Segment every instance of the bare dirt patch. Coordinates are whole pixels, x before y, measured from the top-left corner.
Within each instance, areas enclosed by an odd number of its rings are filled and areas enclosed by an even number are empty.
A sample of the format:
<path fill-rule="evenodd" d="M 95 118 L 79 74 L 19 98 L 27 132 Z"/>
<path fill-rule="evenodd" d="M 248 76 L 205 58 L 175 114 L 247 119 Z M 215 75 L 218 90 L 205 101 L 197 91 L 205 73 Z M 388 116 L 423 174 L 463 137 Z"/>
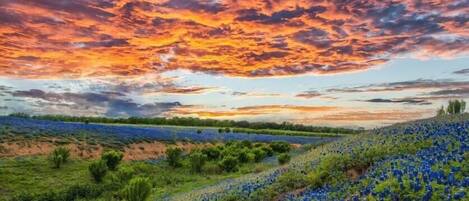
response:
<path fill-rule="evenodd" d="M 192 150 L 205 147 L 214 146 L 209 143 L 202 143 L 198 144 L 190 143 L 185 143 L 179 142 L 173 145 L 169 144 L 162 143 L 162 142 L 155 141 L 153 142 L 146 142 L 131 144 L 124 148 L 124 160 L 138 160 L 155 159 L 164 156 L 167 148 L 172 147 L 177 147 L 182 149 L 186 152 L 190 152 Z"/>
<path fill-rule="evenodd" d="M 56 147 L 61 146 L 70 149 L 71 156 L 72 158 L 93 159 L 99 158 L 105 149 L 104 147 L 98 144 L 91 144 L 81 141 L 77 141 L 63 142 L 63 140 L 52 138 L 44 138 L 42 139 L 30 140 L 12 141 L 0 143 L 0 157 L 14 157 L 23 156 L 46 155 L 50 154 Z M 187 152 L 199 148 L 215 146 L 209 143 L 190 143 L 178 142 L 175 144 L 168 144 L 157 141 L 152 142 L 143 142 L 130 144 L 123 148 L 124 154 L 124 160 L 139 160 L 156 159 L 164 156 L 167 148 L 170 147 L 178 147 Z"/>
<path fill-rule="evenodd" d="M 353 181 L 359 180 L 357 179 L 366 172 L 367 168 L 353 168 L 346 171 L 346 173 L 347 177 Z"/>

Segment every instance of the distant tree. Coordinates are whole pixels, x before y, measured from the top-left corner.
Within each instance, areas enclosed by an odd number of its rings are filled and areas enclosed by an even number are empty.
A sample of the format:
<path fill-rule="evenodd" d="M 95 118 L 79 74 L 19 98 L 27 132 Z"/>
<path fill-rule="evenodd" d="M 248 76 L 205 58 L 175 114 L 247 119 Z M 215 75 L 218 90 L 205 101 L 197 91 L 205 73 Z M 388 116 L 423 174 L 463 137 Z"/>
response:
<path fill-rule="evenodd" d="M 194 151 L 196 152 L 191 153 L 190 157 L 189 155 L 191 169 L 193 172 L 197 172 L 198 173 L 202 171 L 202 168 L 205 164 L 207 160 L 207 156 L 199 151 Z"/>
<path fill-rule="evenodd" d="M 181 148 L 168 148 L 166 151 L 166 159 L 169 165 L 173 167 L 179 167 L 181 166 L 181 162 L 180 161 L 182 156 L 182 152 L 183 152 Z"/>
<path fill-rule="evenodd" d="M 60 168 L 62 164 L 63 164 L 67 162 L 70 155 L 70 150 L 64 147 L 59 147 L 54 149 L 50 156 L 50 159 L 54 165 L 55 168 Z"/>
<path fill-rule="evenodd" d="M 149 179 L 145 178 L 138 177 L 131 179 L 129 183 L 123 190 L 123 194 L 124 200 L 129 201 L 146 201 L 148 198 L 150 194 L 152 187 L 149 181 Z"/>
<path fill-rule="evenodd" d="M 95 161 L 90 164 L 89 167 L 89 171 L 94 180 L 98 183 L 100 183 L 106 174 L 107 174 L 108 168 L 105 161 L 101 160 L 97 161 Z"/>
<path fill-rule="evenodd" d="M 463 100 L 450 100 L 447 107 L 446 112 L 448 114 L 461 114 L 465 112 L 466 104 L 467 103 Z"/>
<path fill-rule="evenodd" d="M 102 154 L 101 159 L 106 162 L 106 164 L 110 171 L 111 170 L 116 170 L 116 169 L 118 165 L 121 161 L 123 158 L 123 153 L 118 151 L 116 151 L 112 150 L 114 151 L 109 151 Z"/>

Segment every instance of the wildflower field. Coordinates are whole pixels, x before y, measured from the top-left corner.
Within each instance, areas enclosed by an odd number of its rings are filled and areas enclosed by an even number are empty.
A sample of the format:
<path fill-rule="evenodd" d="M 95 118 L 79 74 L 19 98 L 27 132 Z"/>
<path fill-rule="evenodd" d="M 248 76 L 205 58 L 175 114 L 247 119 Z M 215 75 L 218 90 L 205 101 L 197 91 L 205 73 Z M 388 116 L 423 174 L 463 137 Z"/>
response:
<path fill-rule="evenodd" d="M 371 131 L 366 134 L 346 138 L 316 148 L 294 159 L 287 165 L 258 174 L 248 175 L 238 179 L 203 188 L 199 190 L 173 197 L 171 200 L 295 200 L 303 201 L 316 200 L 468 200 L 469 189 L 469 114 L 461 115 L 440 117 L 395 125 Z"/>

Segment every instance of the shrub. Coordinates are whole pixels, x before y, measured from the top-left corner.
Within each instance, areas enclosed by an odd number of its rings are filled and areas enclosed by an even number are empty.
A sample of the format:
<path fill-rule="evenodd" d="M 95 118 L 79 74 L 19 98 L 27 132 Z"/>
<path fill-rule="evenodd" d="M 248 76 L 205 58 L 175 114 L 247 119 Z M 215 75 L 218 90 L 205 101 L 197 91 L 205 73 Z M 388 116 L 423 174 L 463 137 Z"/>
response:
<path fill-rule="evenodd" d="M 249 158 L 248 155 L 249 151 L 245 149 L 242 150 L 241 149 L 237 157 L 239 161 L 239 162 L 244 163 L 245 163 L 249 162 Z"/>
<path fill-rule="evenodd" d="M 247 140 L 245 140 L 241 141 L 241 143 L 242 147 L 251 148 L 252 148 L 252 142 Z"/>
<path fill-rule="evenodd" d="M 203 172 L 207 173 L 208 174 L 218 174 L 222 172 L 223 171 L 220 166 L 221 165 L 219 165 L 215 163 L 208 163 L 203 166 Z"/>
<path fill-rule="evenodd" d="M 201 172 L 203 167 L 207 160 L 207 156 L 204 154 L 198 151 L 192 153 L 189 158 L 190 160 L 190 164 L 192 171 L 197 172 Z"/>
<path fill-rule="evenodd" d="M 227 127 L 224 129 L 226 133 L 230 133 L 231 131 L 231 129 Z"/>
<path fill-rule="evenodd" d="M 261 149 L 259 148 L 257 148 L 252 151 L 252 152 L 255 156 L 254 160 L 256 161 L 254 162 L 259 162 L 265 158 L 266 156 L 266 152 L 265 152 Z"/>
<path fill-rule="evenodd" d="M 122 167 L 118 169 L 113 176 L 113 179 L 115 183 L 119 183 L 122 184 L 128 182 L 132 177 L 135 173 L 135 171 L 133 168 L 129 167 Z"/>
<path fill-rule="evenodd" d="M 50 156 L 50 159 L 53 163 L 55 168 L 60 168 L 62 164 L 67 162 L 70 155 L 70 150 L 64 147 L 59 147 L 55 149 L 54 149 Z"/>
<path fill-rule="evenodd" d="M 106 164 L 110 171 L 111 170 L 116 170 L 116 169 L 118 165 L 121 161 L 123 157 L 123 153 L 118 151 L 109 151 L 102 154 L 101 159 L 106 162 Z"/>
<path fill-rule="evenodd" d="M 219 148 L 215 147 L 209 147 L 207 148 L 202 150 L 202 154 L 203 153 L 207 156 L 209 160 L 216 160 L 220 158 L 221 153 Z"/>
<path fill-rule="evenodd" d="M 282 165 L 289 162 L 291 158 L 289 154 L 283 153 L 278 156 L 278 160 L 279 164 L 283 164 Z"/>
<path fill-rule="evenodd" d="M 237 169 L 238 162 L 237 158 L 233 156 L 225 156 L 219 164 L 222 169 L 227 172 L 232 172 L 237 171 L 238 167 Z"/>
<path fill-rule="evenodd" d="M 202 132 L 202 130 L 201 129 L 197 129 L 197 134 L 201 134 Z"/>
<path fill-rule="evenodd" d="M 266 155 L 269 156 L 269 157 L 274 155 L 274 152 L 270 146 L 261 146 L 261 148 L 265 153 L 266 151 Z"/>
<path fill-rule="evenodd" d="M 219 128 L 218 131 L 218 133 L 223 133 L 224 129 L 223 128 Z"/>
<path fill-rule="evenodd" d="M 286 142 L 282 141 L 277 141 L 279 142 L 273 142 L 270 144 L 270 148 L 271 147 L 273 151 L 280 153 L 290 152 L 289 151 L 291 150 L 290 144 Z"/>
<path fill-rule="evenodd" d="M 181 162 L 180 162 L 183 150 L 179 148 L 168 148 L 166 151 L 166 159 L 169 165 L 173 167 L 179 167 L 181 166 Z"/>
<path fill-rule="evenodd" d="M 124 199 L 128 201 L 143 201 L 147 200 L 150 194 L 152 187 L 148 179 L 146 178 L 136 177 L 138 178 L 133 178 L 129 183 L 124 189 L 122 194 L 123 194 Z"/>
<path fill-rule="evenodd" d="M 94 180 L 98 183 L 100 183 L 106 174 L 107 174 L 108 168 L 105 161 L 101 160 L 97 161 L 95 161 L 90 164 L 89 167 L 89 171 Z"/>

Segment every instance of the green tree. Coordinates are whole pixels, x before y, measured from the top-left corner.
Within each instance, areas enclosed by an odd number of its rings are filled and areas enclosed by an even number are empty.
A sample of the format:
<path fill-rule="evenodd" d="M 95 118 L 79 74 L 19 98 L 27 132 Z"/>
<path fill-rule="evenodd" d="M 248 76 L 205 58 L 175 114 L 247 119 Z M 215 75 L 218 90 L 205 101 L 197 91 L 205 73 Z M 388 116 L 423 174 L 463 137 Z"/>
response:
<path fill-rule="evenodd" d="M 203 167 L 207 160 L 207 156 L 204 154 L 198 151 L 191 153 L 190 158 L 189 156 L 190 162 L 190 164 L 192 171 L 197 172 L 201 172 Z"/>
<path fill-rule="evenodd" d="M 58 147 L 54 149 L 50 156 L 50 159 L 54 165 L 55 168 L 60 168 L 62 164 L 63 164 L 67 162 L 70 155 L 70 150 L 64 147 Z"/>
<path fill-rule="evenodd" d="M 89 171 L 94 180 L 98 183 L 100 183 L 106 174 L 107 174 L 108 168 L 105 161 L 101 160 L 97 161 L 95 161 L 90 164 L 89 167 Z"/>
<path fill-rule="evenodd" d="M 106 164 L 110 171 L 111 170 L 116 170 L 116 169 L 118 165 L 121 161 L 123 157 L 123 153 L 118 151 L 116 151 L 112 150 L 114 151 L 109 151 L 102 154 L 101 159 L 106 162 Z"/>
<path fill-rule="evenodd" d="M 123 196 L 124 200 L 129 201 L 143 201 L 147 200 L 150 194 L 152 187 L 149 181 L 149 179 L 145 178 L 138 177 L 131 179 L 129 183 L 123 190 Z"/>
<path fill-rule="evenodd" d="M 278 156 L 278 160 L 279 164 L 283 164 L 282 165 L 289 162 L 291 158 L 289 154 L 283 153 Z"/>
<path fill-rule="evenodd" d="M 463 100 L 450 100 L 447 107 L 446 112 L 448 114 L 461 114 L 465 112 L 466 102 Z"/>
<path fill-rule="evenodd" d="M 282 141 L 276 141 L 278 142 L 273 142 L 270 144 L 270 148 L 271 147 L 273 151 L 280 153 L 282 153 L 289 152 L 291 149 L 290 144 L 286 142 Z"/>
<path fill-rule="evenodd" d="M 228 172 L 232 172 L 237 171 L 238 160 L 237 159 L 235 156 L 227 155 L 229 156 L 224 157 L 220 163 L 219 162 L 219 166 L 225 171 Z"/>
<path fill-rule="evenodd" d="M 267 155 L 265 151 L 264 151 L 260 148 L 256 148 L 251 152 L 255 155 L 255 159 L 254 157 L 255 162 L 259 162 L 264 159 Z"/>
<path fill-rule="evenodd" d="M 182 152 L 183 152 L 181 148 L 177 148 L 177 147 L 175 148 L 168 148 L 166 151 L 166 159 L 169 165 L 173 167 L 180 167 L 181 165 L 180 159 L 181 161 Z"/>

